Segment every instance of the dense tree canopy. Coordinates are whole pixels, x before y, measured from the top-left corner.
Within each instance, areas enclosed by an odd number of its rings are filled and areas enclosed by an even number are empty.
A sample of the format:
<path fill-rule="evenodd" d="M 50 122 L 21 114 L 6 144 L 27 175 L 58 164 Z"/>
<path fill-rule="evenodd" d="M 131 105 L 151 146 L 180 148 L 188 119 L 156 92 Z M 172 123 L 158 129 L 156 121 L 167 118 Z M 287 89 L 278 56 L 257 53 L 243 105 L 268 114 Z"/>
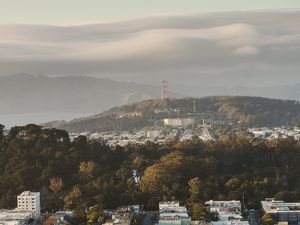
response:
<path fill-rule="evenodd" d="M 126 147 L 109 147 L 100 141 L 90 140 L 81 136 L 70 142 L 68 133 L 62 130 L 50 129 L 44 129 L 35 125 L 29 125 L 22 127 L 15 127 L 0 139 L 0 208 L 15 208 L 16 201 L 15 196 L 25 190 L 41 191 L 43 210 L 73 209 L 77 212 L 78 220 L 88 217 L 82 209 L 93 206 L 98 210 L 88 212 L 89 220 L 94 221 L 101 213 L 101 208 L 114 208 L 126 204 L 142 204 L 147 209 L 156 209 L 158 201 L 164 200 L 177 199 L 189 206 L 194 218 L 209 218 L 203 211 L 203 202 L 212 199 L 244 199 L 247 207 L 258 208 L 260 200 L 269 197 L 286 200 L 300 200 L 300 142 L 292 139 L 267 141 L 240 136 L 221 139 L 215 142 L 203 142 L 199 140 L 169 142 L 162 145 L 148 142 L 143 145 L 130 145 Z"/>

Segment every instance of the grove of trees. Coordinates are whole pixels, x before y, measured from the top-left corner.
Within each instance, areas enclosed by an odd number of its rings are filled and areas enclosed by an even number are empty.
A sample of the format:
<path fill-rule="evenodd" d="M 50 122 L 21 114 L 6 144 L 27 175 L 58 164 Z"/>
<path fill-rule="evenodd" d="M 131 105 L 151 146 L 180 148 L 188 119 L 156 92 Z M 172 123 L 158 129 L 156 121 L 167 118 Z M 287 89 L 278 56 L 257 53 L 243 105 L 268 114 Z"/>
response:
<path fill-rule="evenodd" d="M 204 209 L 203 203 L 209 199 L 219 200 L 234 199 L 243 200 L 247 208 L 259 208 L 261 200 L 267 197 L 272 197 L 288 201 L 300 201 L 300 142 L 293 139 L 266 141 L 243 136 L 225 136 L 214 142 L 203 142 L 196 139 L 188 141 L 171 141 L 161 145 L 148 142 L 143 145 L 130 145 L 126 147 L 110 147 L 99 140 L 89 140 L 82 136 L 70 141 L 67 131 L 52 129 L 46 129 L 32 124 L 22 127 L 13 127 L 5 136 L 0 125 L 0 208 L 14 208 L 16 204 L 16 196 L 24 190 L 41 191 L 42 211 L 53 211 L 61 209 L 75 210 L 79 221 L 89 220 L 94 221 L 103 215 L 102 209 L 112 209 L 122 205 L 133 204 L 143 205 L 145 209 L 157 209 L 159 201 L 175 199 L 180 201 L 188 206 L 194 219 L 208 219 Z M 265 217 L 265 224 L 272 223 Z M 85 209 L 90 207 L 90 211 L 86 213 Z"/>

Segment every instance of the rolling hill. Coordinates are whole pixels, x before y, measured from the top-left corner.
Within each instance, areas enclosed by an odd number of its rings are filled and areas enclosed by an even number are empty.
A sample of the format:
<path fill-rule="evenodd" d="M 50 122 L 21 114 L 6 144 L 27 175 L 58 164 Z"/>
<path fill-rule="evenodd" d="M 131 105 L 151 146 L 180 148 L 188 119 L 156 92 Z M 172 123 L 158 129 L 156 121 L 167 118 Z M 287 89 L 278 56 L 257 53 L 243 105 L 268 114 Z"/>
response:
<path fill-rule="evenodd" d="M 162 119 L 168 117 L 188 117 L 209 118 L 216 121 L 230 121 L 234 124 L 243 124 L 249 126 L 265 126 L 300 125 L 300 104 L 298 101 L 273 99 L 259 97 L 237 96 L 211 96 L 213 97 L 173 99 L 168 99 L 163 101 L 159 100 L 148 100 L 133 104 L 113 108 L 105 112 L 88 117 L 79 118 L 69 122 L 61 121 L 56 121 L 44 124 L 47 127 L 54 127 L 67 130 L 71 132 L 96 131 L 129 130 L 152 126 L 156 125 Z"/>

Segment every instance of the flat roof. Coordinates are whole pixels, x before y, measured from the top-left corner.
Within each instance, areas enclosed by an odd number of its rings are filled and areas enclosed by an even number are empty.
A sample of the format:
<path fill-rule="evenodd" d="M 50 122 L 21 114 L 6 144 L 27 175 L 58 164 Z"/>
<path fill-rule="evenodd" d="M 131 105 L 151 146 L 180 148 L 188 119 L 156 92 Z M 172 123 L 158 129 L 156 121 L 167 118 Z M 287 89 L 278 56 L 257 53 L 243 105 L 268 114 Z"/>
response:
<path fill-rule="evenodd" d="M 35 196 L 40 195 L 40 192 L 33 192 L 29 191 L 25 191 L 23 192 L 19 195 L 17 196 Z"/>
<path fill-rule="evenodd" d="M 213 221 L 212 220 L 211 225 L 249 225 L 249 223 L 250 222 L 246 221 L 231 220 L 227 221 Z"/>
<path fill-rule="evenodd" d="M 0 210 L 0 221 L 6 221 L 21 220 L 28 219 L 26 218 L 31 217 L 33 212 L 29 210 Z"/>
<path fill-rule="evenodd" d="M 296 213 L 294 212 L 300 213 L 300 203 L 298 202 L 292 202 L 288 203 L 283 201 L 277 201 L 273 199 L 266 199 L 265 201 L 261 201 L 262 206 L 264 210 L 268 213 L 276 213 L 283 212 Z"/>
<path fill-rule="evenodd" d="M 168 213 L 162 213 L 160 214 L 160 218 L 172 217 L 176 217 L 187 218 L 189 217 L 187 213 L 170 213 L 166 212 Z"/>
<path fill-rule="evenodd" d="M 219 205 L 224 204 L 232 204 L 241 205 L 241 202 L 238 200 L 221 201 L 218 201 L 210 200 L 204 203 L 208 205 L 215 204 L 221 204 Z"/>

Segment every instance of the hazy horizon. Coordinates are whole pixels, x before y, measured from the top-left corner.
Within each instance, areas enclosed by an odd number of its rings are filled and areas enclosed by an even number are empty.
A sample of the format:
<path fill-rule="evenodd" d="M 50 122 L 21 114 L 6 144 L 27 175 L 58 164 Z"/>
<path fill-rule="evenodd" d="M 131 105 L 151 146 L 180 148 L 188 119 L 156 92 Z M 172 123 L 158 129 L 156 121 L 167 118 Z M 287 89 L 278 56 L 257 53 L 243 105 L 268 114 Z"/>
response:
<path fill-rule="evenodd" d="M 35 0 L 30 0 L 25 3 L 13 0 L 8 3 L 4 0 L 0 0 L 3 6 L 0 10 L 0 76 L 2 84 L 2 95 L 0 113 L 22 113 L 50 112 L 91 113 L 100 112 L 116 105 L 125 104 L 146 99 L 159 97 L 159 88 L 161 80 L 169 80 L 169 90 L 176 95 L 198 97 L 210 95 L 246 95 L 299 100 L 300 68 L 299 62 L 300 54 L 300 2 L 292 0 L 277 2 L 267 0 L 246 2 L 232 0 L 217 4 L 217 1 L 199 1 L 189 0 L 184 2 L 176 0 L 148 1 L 131 0 L 126 3 L 108 2 L 100 0 L 87 3 L 79 1 L 46 1 L 42 4 Z M 92 77 L 111 80 L 108 85 L 100 79 L 96 85 L 88 79 L 67 81 L 41 79 L 22 81 L 18 79 L 9 80 L 5 78 L 15 74 L 40 74 L 51 77 Z"/>

